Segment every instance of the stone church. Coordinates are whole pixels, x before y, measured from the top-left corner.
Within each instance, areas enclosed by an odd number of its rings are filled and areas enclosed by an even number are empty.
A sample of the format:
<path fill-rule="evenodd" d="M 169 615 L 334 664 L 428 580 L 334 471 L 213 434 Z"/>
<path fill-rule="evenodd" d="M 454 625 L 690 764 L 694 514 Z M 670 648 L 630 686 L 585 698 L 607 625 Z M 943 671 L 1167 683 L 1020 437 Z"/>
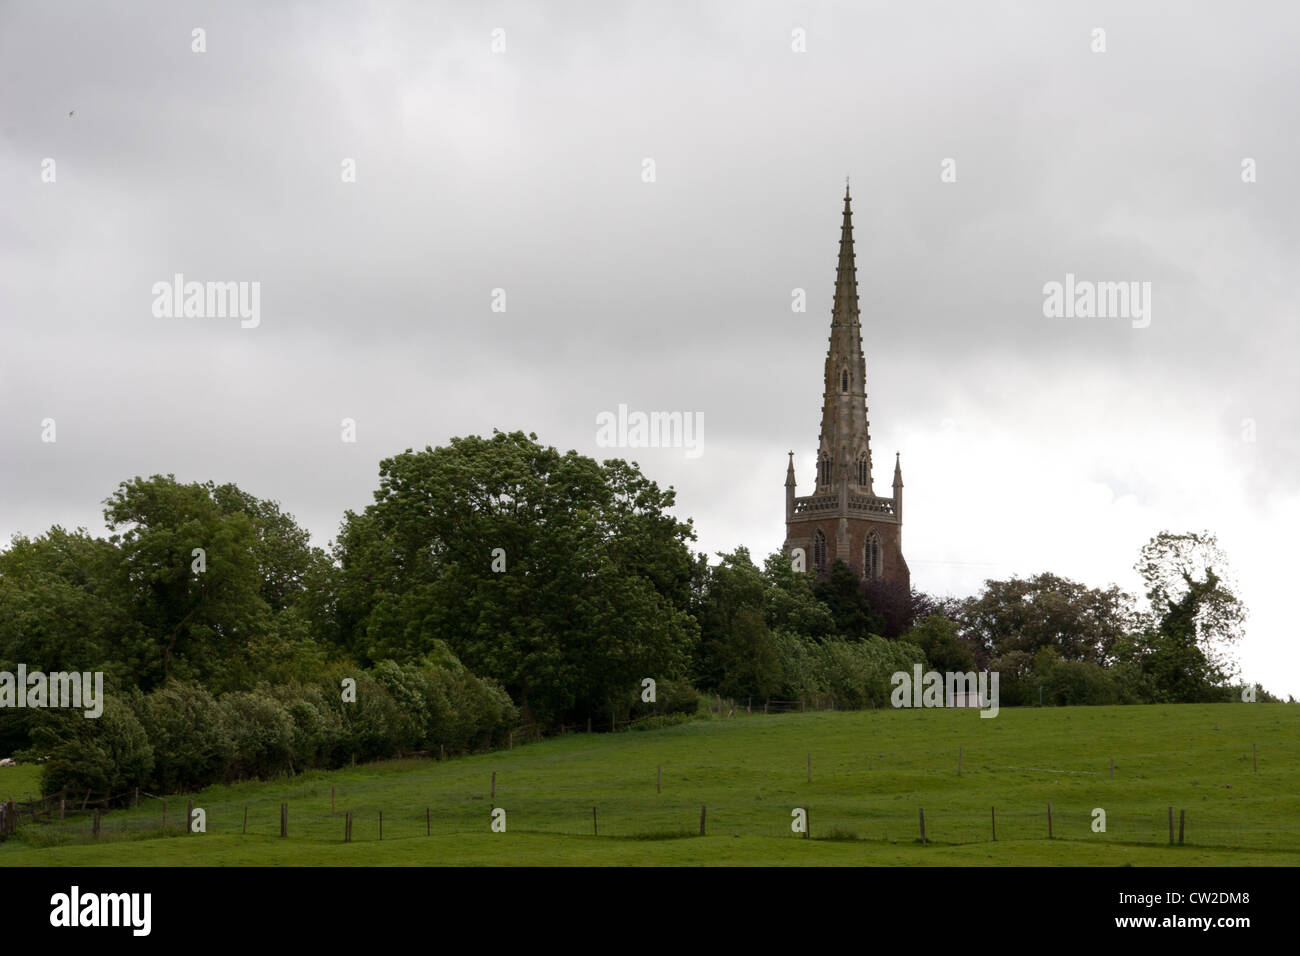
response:
<path fill-rule="evenodd" d="M 896 457 L 890 498 L 875 495 L 866 398 L 866 370 L 862 342 L 852 227 L 851 198 L 846 187 L 829 345 L 825 366 L 824 392 L 814 492 L 797 497 L 793 455 L 790 451 L 786 480 L 786 554 L 802 547 L 809 571 L 826 571 L 837 558 L 844 561 L 863 578 L 910 588 L 910 576 L 901 545 L 903 490 L 900 459 Z"/>

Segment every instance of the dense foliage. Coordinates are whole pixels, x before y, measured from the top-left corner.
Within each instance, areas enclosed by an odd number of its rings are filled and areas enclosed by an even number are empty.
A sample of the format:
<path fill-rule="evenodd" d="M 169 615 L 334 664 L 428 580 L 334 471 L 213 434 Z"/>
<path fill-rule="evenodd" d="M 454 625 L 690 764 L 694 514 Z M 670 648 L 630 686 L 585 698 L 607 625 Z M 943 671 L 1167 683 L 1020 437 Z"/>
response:
<path fill-rule="evenodd" d="M 45 758 L 46 789 L 177 792 L 212 783 L 419 752 L 457 753 L 498 746 L 520 722 L 546 729 L 585 724 L 648 726 L 697 713 L 701 691 L 737 699 L 792 698 L 831 701 L 838 707 L 888 706 L 891 675 L 917 664 L 940 671 L 998 670 L 1002 704 L 1088 704 L 1239 699 L 1227 654 L 1245 615 L 1213 536 L 1160 534 L 1143 549 L 1138 567 L 1147 588 L 1147 608 L 1114 586 L 1097 590 L 1052 574 L 988 582 L 967 600 L 939 599 L 879 582 L 863 583 L 841 562 L 818 576 L 795 572 L 786 556 L 772 554 L 758 567 L 744 547 L 710 561 L 691 551 L 692 525 L 673 516 L 674 497 L 622 460 L 601 462 L 539 445 L 534 435 L 495 433 L 385 459 L 372 506 L 345 515 L 332 555 L 314 547 L 292 516 L 230 484 L 180 483 L 172 475 L 124 481 L 105 503 L 106 539 L 57 527 L 36 538 L 17 536 L 0 556 L 0 670 L 103 671 L 106 701 L 97 721 L 68 710 L 0 709 L 0 750 Z M 642 698 L 643 679 L 656 681 L 656 700 Z"/>

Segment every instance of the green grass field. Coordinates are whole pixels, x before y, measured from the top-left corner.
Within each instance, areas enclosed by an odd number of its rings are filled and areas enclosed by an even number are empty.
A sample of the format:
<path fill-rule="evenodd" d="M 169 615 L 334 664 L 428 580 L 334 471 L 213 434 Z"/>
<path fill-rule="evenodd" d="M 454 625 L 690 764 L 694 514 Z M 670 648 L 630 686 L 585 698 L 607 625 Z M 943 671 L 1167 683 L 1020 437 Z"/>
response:
<path fill-rule="evenodd" d="M 26 825 L 0 849 L 0 865 L 997 865 L 1212 866 L 1300 865 L 1300 706 L 1245 704 L 1004 710 L 992 720 L 972 710 L 901 710 L 717 717 L 655 731 L 565 736 L 501 752 L 454 759 L 394 761 L 270 782 L 219 787 L 168 799 L 167 831 L 163 829 L 161 800 L 104 814 L 99 840 L 92 839 L 89 814 L 48 825 Z M 36 791 L 34 767 L 0 768 L 0 797 Z M 207 833 L 181 834 L 187 798 L 206 811 Z M 1185 845 L 1169 846 L 1168 807 L 1186 811 Z M 811 840 L 791 832 L 791 810 L 809 811 Z M 490 805 L 506 809 L 507 831 L 490 832 Z M 289 803 L 289 838 L 279 838 L 279 804 Z M 1106 833 L 1092 832 L 1093 808 L 1106 810 Z M 344 844 L 344 810 L 354 811 L 353 842 Z M 924 808 L 928 843 L 920 843 L 918 808 Z M 701 804 L 707 806 L 706 837 L 698 836 Z M 663 765 L 663 793 L 656 793 L 656 765 Z M 991 839 L 991 808 L 996 807 L 997 841 Z M 1047 803 L 1051 802 L 1053 839 L 1048 839 Z M 1252 768 L 1252 743 L 1258 746 L 1258 771 Z M 593 835 L 592 806 L 596 806 L 599 835 Z"/>

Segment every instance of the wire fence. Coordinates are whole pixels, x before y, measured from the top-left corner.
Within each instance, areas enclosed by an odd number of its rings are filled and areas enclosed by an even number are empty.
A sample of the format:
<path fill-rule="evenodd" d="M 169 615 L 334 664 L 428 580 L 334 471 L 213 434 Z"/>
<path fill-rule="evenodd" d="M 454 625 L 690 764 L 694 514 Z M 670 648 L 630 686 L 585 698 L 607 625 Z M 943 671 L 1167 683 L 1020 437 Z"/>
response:
<path fill-rule="evenodd" d="M 519 793 L 514 790 L 495 799 L 472 795 L 449 805 L 379 805 L 358 794 L 328 809 L 328 801 L 258 798 L 242 804 L 196 805 L 192 798 L 148 796 L 137 809 L 69 811 L 62 821 L 46 816 L 20 818 L 24 839 L 35 846 L 63 845 L 190 835 L 190 824 L 196 831 L 325 843 L 415 839 L 491 831 L 494 810 L 501 808 L 508 832 L 608 838 L 659 839 L 698 835 L 703 815 L 705 834 L 768 837 L 804 835 L 792 826 L 794 810 L 804 810 L 809 838 L 960 845 L 1005 841 L 1058 840 L 1150 845 L 1182 844 L 1205 847 L 1264 850 L 1300 848 L 1295 820 L 1253 821 L 1175 807 L 1160 809 L 1105 809 L 1070 805 L 1010 803 L 980 811 L 929 806 L 846 806 L 843 802 L 768 800 L 769 807 L 757 814 L 753 802 L 725 802 L 705 805 L 680 799 L 647 799 L 632 807 L 625 796 L 604 806 L 568 796 Z"/>

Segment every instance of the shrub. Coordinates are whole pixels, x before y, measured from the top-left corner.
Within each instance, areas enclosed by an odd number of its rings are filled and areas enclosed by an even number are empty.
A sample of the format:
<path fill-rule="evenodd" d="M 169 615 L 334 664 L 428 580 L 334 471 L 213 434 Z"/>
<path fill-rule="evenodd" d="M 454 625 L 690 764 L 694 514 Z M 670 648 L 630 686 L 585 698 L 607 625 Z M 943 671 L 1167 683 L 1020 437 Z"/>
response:
<path fill-rule="evenodd" d="M 253 692 L 231 692 L 222 696 L 220 706 L 223 722 L 233 746 L 232 759 L 227 770 L 227 779 L 261 778 L 269 779 L 293 772 L 294 724 L 287 710 L 279 701 L 260 690 Z"/>
<path fill-rule="evenodd" d="M 33 731 L 34 746 L 22 757 L 34 761 L 46 758 L 41 775 L 41 789 L 45 794 L 66 790 L 70 793 L 109 795 L 123 803 L 135 787 L 146 786 L 154 767 L 154 753 L 146 734 L 131 705 L 115 695 L 105 695 L 103 712 L 99 718 L 87 719 L 78 711 L 50 710 L 42 712 L 43 718 Z"/>
<path fill-rule="evenodd" d="M 153 749 L 154 767 L 150 786 L 163 794 L 195 789 L 224 778 L 234 752 L 234 746 L 222 717 L 221 708 L 209 693 L 199 685 L 180 681 L 171 681 L 151 693 L 136 698 L 136 713 Z"/>

